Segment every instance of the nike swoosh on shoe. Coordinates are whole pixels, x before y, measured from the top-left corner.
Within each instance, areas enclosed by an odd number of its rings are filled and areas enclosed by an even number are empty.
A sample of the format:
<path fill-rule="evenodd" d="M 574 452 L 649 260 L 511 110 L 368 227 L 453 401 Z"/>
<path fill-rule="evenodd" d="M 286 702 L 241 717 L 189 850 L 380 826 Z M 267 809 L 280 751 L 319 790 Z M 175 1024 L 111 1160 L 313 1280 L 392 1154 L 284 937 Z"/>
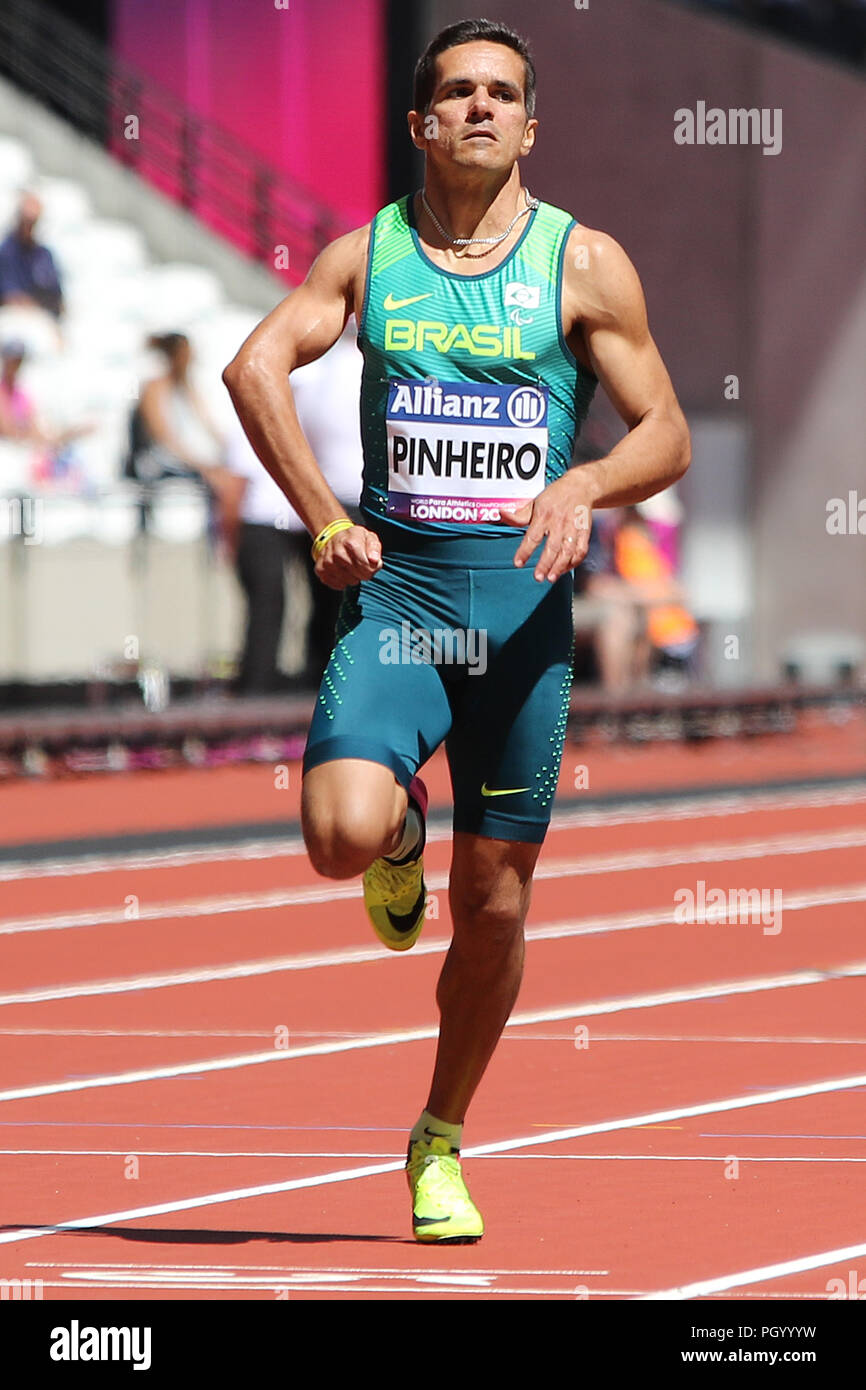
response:
<path fill-rule="evenodd" d="M 426 888 L 422 888 L 410 912 L 403 914 L 394 913 L 390 908 L 386 908 L 386 914 L 391 925 L 395 931 L 404 932 L 412 930 L 416 924 L 418 915 L 424 906 L 426 895 Z"/>

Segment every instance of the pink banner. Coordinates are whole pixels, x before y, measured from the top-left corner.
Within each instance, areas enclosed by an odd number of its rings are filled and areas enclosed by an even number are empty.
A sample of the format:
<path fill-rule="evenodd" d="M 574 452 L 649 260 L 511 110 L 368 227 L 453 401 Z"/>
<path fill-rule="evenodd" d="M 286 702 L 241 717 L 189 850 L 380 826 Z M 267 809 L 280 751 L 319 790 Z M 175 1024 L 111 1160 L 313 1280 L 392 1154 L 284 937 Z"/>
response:
<path fill-rule="evenodd" d="M 331 208 L 352 226 L 366 221 L 381 203 L 383 188 L 384 114 L 384 0 L 287 0 L 279 6 L 275 0 L 113 0 L 113 44 L 116 55 L 165 88 L 204 119 L 220 125 Z"/>

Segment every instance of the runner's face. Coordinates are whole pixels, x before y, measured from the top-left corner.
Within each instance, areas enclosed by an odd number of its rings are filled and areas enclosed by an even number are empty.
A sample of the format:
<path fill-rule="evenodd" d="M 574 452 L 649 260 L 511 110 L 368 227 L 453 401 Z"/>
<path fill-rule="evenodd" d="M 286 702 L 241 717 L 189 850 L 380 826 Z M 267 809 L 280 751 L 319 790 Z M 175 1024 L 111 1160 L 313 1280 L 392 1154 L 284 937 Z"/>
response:
<path fill-rule="evenodd" d="M 527 118 L 524 100 L 525 65 L 520 55 L 505 45 L 473 41 L 447 50 L 437 58 L 437 80 L 428 113 L 415 113 L 413 125 L 417 144 L 438 162 L 495 170 L 508 168 L 532 147 L 537 122 Z"/>

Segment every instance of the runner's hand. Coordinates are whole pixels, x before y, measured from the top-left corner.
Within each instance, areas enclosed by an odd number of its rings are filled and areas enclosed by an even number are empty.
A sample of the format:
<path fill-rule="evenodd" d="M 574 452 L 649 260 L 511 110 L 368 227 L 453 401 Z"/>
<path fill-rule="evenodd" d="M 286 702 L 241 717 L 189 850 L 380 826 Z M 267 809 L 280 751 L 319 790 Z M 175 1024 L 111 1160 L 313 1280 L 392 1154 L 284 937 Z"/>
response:
<path fill-rule="evenodd" d="M 513 511 L 500 509 L 500 519 L 507 524 L 527 529 L 515 554 L 514 565 L 521 569 L 546 535 L 547 541 L 536 565 L 534 576 L 538 582 L 546 579 L 552 583 L 581 562 L 587 553 L 591 528 L 592 506 L 576 494 L 573 478 L 568 473 L 543 490 L 536 498 Z"/>
<path fill-rule="evenodd" d="M 380 537 L 358 524 L 337 532 L 326 545 L 315 566 L 315 575 L 328 587 L 340 590 L 372 577 L 383 565 Z"/>

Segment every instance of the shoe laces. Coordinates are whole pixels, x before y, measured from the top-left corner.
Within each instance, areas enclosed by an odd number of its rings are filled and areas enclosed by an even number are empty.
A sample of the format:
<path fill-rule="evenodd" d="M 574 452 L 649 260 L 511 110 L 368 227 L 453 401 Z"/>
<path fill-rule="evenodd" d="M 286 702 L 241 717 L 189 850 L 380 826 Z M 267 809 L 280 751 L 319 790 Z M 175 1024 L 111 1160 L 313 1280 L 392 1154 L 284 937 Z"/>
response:
<path fill-rule="evenodd" d="M 407 874 L 407 870 L 416 868 L 417 861 L 402 865 L 394 865 L 382 857 L 373 862 L 367 872 L 368 882 L 386 900 L 394 900 L 405 896 L 412 880 Z"/>
<path fill-rule="evenodd" d="M 462 1181 L 462 1175 L 459 1160 L 456 1155 L 446 1155 L 430 1154 L 425 1157 L 422 1165 L 425 1170 L 429 1168 L 435 1170 L 433 1176 L 437 1178 L 441 1175 L 450 1183 L 456 1181 Z"/>
<path fill-rule="evenodd" d="M 429 1188 L 451 1187 L 455 1184 L 462 1185 L 462 1176 L 458 1153 L 444 1153 L 433 1151 L 415 1159 L 413 1165 L 419 1179 L 422 1173 L 425 1175 L 425 1183 Z"/>
<path fill-rule="evenodd" d="M 422 1170 L 424 1196 L 426 1201 L 452 1213 L 458 1210 L 467 1210 L 472 1204 L 463 1179 L 458 1156 L 429 1155 L 425 1158 Z"/>

